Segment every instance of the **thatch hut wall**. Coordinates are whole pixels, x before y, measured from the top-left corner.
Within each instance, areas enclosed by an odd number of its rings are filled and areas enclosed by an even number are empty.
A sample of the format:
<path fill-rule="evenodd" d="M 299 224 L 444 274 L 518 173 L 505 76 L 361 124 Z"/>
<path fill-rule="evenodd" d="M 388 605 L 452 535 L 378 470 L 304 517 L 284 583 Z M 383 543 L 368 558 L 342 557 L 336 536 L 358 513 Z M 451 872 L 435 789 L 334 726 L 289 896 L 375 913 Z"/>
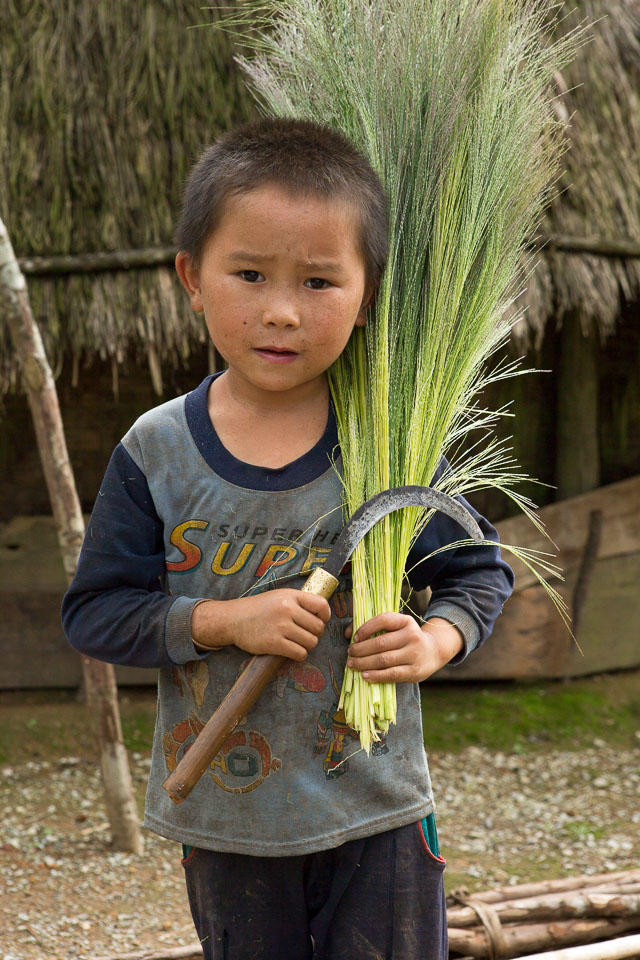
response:
<path fill-rule="evenodd" d="M 528 350 L 524 366 L 542 371 L 493 385 L 487 401 L 494 409 L 508 403 L 515 417 L 504 419 L 498 428 L 502 436 L 511 436 L 515 458 L 527 474 L 536 478 L 540 483 L 523 484 L 523 488 L 537 505 L 543 506 L 559 499 L 557 487 L 557 452 L 559 441 L 559 414 L 560 368 L 563 345 L 562 331 L 549 324 L 539 346 Z M 597 442 L 597 466 L 600 485 L 611 484 L 640 474 L 640 303 L 623 301 L 617 322 L 615 336 L 594 338 L 595 365 L 597 373 L 595 413 L 593 427 Z M 475 502 L 495 520 L 501 520 L 515 512 L 501 494 L 476 495 Z"/>
<path fill-rule="evenodd" d="M 253 108 L 233 59 L 227 36 L 206 26 L 216 14 L 193 0 L 88 3 L 36 0 L 15 0 L 0 5 L 0 211 L 19 257 L 142 248 L 170 244 L 184 180 L 195 157 L 219 132 L 252 115 Z M 179 366 L 203 341 L 203 332 L 165 267 L 30 281 L 30 294 L 34 313 L 41 324 L 53 366 L 60 372 L 65 357 L 70 359 L 69 373 L 93 355 L 108 359 L 115 369 L 133 355 L 150 369 L 158 392 L 162 386 L 162 372 Z M 17 387 L 16 368 L 6 331 L 0 329 L 0 388 Z"/>
<path fill-rule="evenodd" d="M 566 152 L 556 194 L 540 227 L 543 234 L 616 239 L 640 237 L 640 4 L 635 0 L 583 0 L 560 4 L 567 17 L 560 26 L 568 31 L 583 16 L 591 23 L 589 43 L 582 47 L 574 61 L 556 77 L 558 115 L 568 123 Z M 580 316 L 584 334 L 612 335 L 623 302 L 637 300 L 640 289 L 640 258 L 619 259 L 551 250 L 537 260 L 538 266 L 521 300 L 527 309 L 525 324 L 515 331 L 517 341 L 539 343 L 549 322 L 560 325 L 564 316 L 573 311 Z"/>

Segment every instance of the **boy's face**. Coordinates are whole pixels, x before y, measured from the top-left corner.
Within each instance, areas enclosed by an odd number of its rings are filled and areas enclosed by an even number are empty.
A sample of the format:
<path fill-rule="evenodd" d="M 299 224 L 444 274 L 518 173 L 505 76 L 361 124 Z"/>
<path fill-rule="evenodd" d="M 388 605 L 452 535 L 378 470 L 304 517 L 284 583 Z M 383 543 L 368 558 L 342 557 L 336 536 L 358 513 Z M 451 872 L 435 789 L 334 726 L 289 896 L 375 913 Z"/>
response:
<path fill-rule="evenodd" d="M 364 325 L 366 308 L 373 292 L 365 288 L 365 265 L 358 246 L 356 214 L 347 201 L 290 194 L 277 185 L 267 184 L 245 194 L 228 198 L 221 220 L 207 242 L 198 268 L 184 252 L 179 253 L 175 265 L 195 311 L 204 311 L 207 327 L 215 346 L 227 362 L 236 387 L 249 386 L 260 391 L 290 392 L 321 378 L 346 345 L 355 325 Z"/>

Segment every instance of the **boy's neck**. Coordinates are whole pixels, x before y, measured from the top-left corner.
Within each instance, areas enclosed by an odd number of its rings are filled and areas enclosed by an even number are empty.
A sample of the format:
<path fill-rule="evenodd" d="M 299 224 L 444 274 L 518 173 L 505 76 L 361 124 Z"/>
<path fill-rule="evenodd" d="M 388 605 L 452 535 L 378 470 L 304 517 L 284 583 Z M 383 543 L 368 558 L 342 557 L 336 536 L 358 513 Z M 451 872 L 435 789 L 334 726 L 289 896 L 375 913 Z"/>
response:
<path fill-rule="evenodd" d="M 221 442 L 232 455 L 245 463 L 272 468 L 281 467 L 297 459 L 313 448 L 323 435 L 327 424 L 329 404 L 329 389 L 326 374 L 291 391 L 264 391 L 240 378 L 230 369 L 212 382 L 208 396 L 208 410 L 210 418 Z"/>

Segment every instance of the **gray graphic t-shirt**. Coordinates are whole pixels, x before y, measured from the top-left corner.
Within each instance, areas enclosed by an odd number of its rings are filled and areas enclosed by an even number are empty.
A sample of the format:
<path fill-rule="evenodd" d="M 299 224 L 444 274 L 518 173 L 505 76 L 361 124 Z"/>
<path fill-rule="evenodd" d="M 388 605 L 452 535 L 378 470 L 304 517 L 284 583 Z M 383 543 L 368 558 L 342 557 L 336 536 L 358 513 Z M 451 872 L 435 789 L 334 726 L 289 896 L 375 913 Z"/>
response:
<path fill-rule="evenodd" d="M 287 662 L 226 742 L 186 801 L 175 805 L 161 786 L 240 674 L 251 655 L 231 645 L 204 655 L 196 652 L 188 630 L 194 604 L 203 597 L 224 600 L 285 586 L 299 588 L 313 568 L 324 563 L 343 525 L 336 430 L 332 415 L 323 439 L 305 457 L 277 471 L 239 463 L 219 442 L 207 412 L 208 377 L 198 389 L 149 411 L 134 424 L 114 454 L 88 528 L 78 573 L 63 606 L 65 629 L 74 646 L 88 650 L 75 636 L 92 636 L 90 655 L 117 662 L 159 667 L 157 715 L 144 825 L 167 838 L 215 850 L 269 856 L 305 854 L 416 821 L 433 811 L 433 798 L 424 747 L 418 685 L 398 684 L 398 720 L 366 756 L 338 705 L 348 643 L 343 635 L 351 616 L 351 581 L 348 566 L 331 601 L 332 618 L 305 662 Z M 472 605 L 466 610 L 442 596 L 436 613 L 457 623 L 470 646 L 478 642 L 479 629 Z"/>

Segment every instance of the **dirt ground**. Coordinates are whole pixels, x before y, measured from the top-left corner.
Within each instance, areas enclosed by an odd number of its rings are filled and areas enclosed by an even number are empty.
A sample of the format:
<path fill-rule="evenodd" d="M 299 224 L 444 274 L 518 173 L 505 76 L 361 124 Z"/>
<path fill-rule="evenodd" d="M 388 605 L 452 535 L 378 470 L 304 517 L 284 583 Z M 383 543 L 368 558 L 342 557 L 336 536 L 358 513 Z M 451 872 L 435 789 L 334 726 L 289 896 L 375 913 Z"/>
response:
<path fill-rule="evenodd" d="M 451 693 L 429 689 L 425 720 L 434 788 L 438 802 L 437 820 L 442 850 L 448 861 L 447 886 L 471 890 L 535 879 L 640 867 L 640 674 L 628 674 L 610 686 L 594 685 L 601 700 L 592 700 L 590 726 L 569 743 L 528 740 L 521 723 L 529 702 L 543 701 L 547 710 L 559 709 L 563 688 L 539 687 L 495 693 L 472 688 Z M 179 845 L 146 832 L 143 856 L 117 853 L 111 847 L 93 741 L 84 706 L 68 694 L 21 694 L 0 694 L 0 807 L 3 822 L 0 834 L 0 960 L 86 960 L 196 942 L 185 891 Z M 123 694 L 122 715 L 139 808 L 142 813 L 154 711 L 154 691 L 140 690 Z M 453 749 L 445 730 L 456 723 L 454 709 L 446 716 L 438 699 L 464 702 L 482 735 L 483 702 L 488 746 L 457 744 Z M 502 726 L 520 727 L 519 740 L 499 743 L 490 716 L 507 702 L 512 715 L 502 714 Z M 621 710 L 621 702 L 629 708 L 611 724 L 611 710 Z M 538 710 L 535 729 L 542 729 Z"/>

